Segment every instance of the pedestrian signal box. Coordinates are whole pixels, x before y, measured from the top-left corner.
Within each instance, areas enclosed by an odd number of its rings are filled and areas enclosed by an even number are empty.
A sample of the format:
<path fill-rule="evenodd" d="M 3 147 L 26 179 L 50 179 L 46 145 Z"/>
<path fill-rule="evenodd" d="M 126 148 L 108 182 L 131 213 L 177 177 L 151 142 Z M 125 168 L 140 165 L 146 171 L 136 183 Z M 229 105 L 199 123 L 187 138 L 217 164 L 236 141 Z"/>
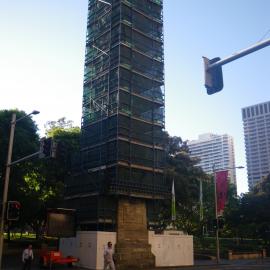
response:
<path fill-rule="evenodd" d="M 20 214 L 21 205 L 20 202 L 16 201 L 8 201 L 7 210 L 7 220 L 10 221 L 14 221 L 19 220 Z"/>

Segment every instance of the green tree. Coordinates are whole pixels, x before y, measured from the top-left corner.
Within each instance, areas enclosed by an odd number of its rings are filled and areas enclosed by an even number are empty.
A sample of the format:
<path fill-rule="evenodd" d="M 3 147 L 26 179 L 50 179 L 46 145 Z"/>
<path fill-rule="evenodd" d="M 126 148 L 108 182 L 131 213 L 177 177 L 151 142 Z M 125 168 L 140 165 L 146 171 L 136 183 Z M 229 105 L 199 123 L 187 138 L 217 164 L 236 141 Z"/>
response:
<path fill-rule="evenodd" d="M 72 126 L 72 122 L 63 118 L 56 121 L 48 122 L 46 133 L 48 137 L 53 137 L 61 146 L 61 151 L 57 153 L 59 155 L 54 159 L 39 159 L 35 158 L 30 160 L 24 161 L 16 165 L 12 166 L 9 193 L 9 200 L 17 200 L 21 202 L 22 207 L 20 220 L 11 224 L 11 226 L 19 226 L 23 229 L 26 224 L 30 225 L 36 232 L 37 238 L 40 234 L 46 215 L 46 209 L 52 207 L 56 207 L 63 197 L 64 185 L 66 179 L 69 173 L 71 165 L 71 157 L 74 152 L 78 151 L 79 147 L 80 128 Z M 13 161 L 38 151 L 39 147 L 39 137 L 37 134 L 37 127 L 29 116 L 17 123 L 15 133 L 13 153 Z M 0 129 L 1 135 L 0 146 L 3 152 L 7 152 L 10 124 L 12 113 L 16 111 L 17 119 L 27 114 L 25 112 L 16 110 L 5 110 L 0 112 Z M 5 169 L 6 155 L 1 155 L 0 163 L 1 169 L 1 178 L 3 178 Z"/>
<path fill-rule="evenodd" d="M 15 110 L 0 110 L 0 134 L 1 138 L 0 143 L 0 147 L 2 154 L 0 157 L 0 171 L 1 183 L 4 183 L 4 179 L 6 166 L 6 162 L 9 140 L 11 122 L 12 114 L 16 113 L 17 120 L 23 117 L 24 118 L 16 123 L 12 156 L 12 161 L 15 161 L 26 156 L 34 153 L 38 151 L 39 147 L 39 137 L 37 133 L 37 127 L 35 123 L 30 116 L 25 118 L 27 114 L 23 111 Z M 9 187 L 8 200 L 16 200 L 20 201 L 23 206 L 24 204 L 24 197 L 23 192 L 21 189 L 25 184 L 23 180 L 28 173 L 34 169 L 34 166 L 32 160 L 28 160 L 11 166 L 11 171 L 10 176 Z M 3 186 L 1 184 L 1 195 L 2 197 Z M 13 223 L 8 225 L 12 225 L 18 225 Z"/>
<path fill-rule="evenodd" d="M 231 184 L 229 184 L 228 192 L 227 197 L 227 202 L 225 207 L 223 217 L 224 215 L 225 223 L 224 230 L 222 230 L 222 235 L 228 237 L 240 237 L 243 230 L 241 223 L 241 215 L 239 215 L 240 205 L 240 197 L 236 195 L 236 189 L 235 185 Z"/>
<path fill-rule="evenodd" d="M 266 242 L 269 242 L 270 220 L 270 215 L 268 209 L 270 202 L 270 175 L 269 175 L 260 182 L 249 192 L 237 198 L 235 196 L 234 201 L 231 201 L 229 207 L 227 207 L 225 212 L 225 216 L 227 227 L 231 232 L 231 235 L 236 236 L 242 238 L 246 237 L 253 238 L 260 238 L 265 239 Z"/>
<path fill-rule="evenodd" d="M 38 151 L 39 145 L 39 138 L 37 132 L 37 127 L 34 121 L 30 117 L 26 117 L 18 122 L 15 129 L 13 149 L 12 156 L 12 161 L 17 160 L 23 157 Z M 8 149 L 10 130 L 11 119 L 13 113 L 16 113 L 17 119 L 18 119 L 27 115 L 24 111 L 14 110 L 0 110 L 0 147 L 2 155 L 0 155 L 0 175 L 2 179 L 5 174 L 5 169 Z M 10 183 L 13 188 L 21 179 L 23 174 L 27 171 L 29 166 L 31 166 L 31 162 L 24 162 L 26 163 L 21 163 L 15 166 L 12 166 L 11 175 L 12 181 L 11 179 Z M 10 191 L 12 193 L 12 187 Z"/>
<path fill-rule="evenodd" d="M 207 175 L 205 175 L 200 167 L 196 166 L 199 160 L 191 157 L 189 153 L 187 142 L 182 140 L 180 137 L 170 137 L 168 133 L 164 133 L 164 137 L 166 153 L 166 170 L 165 174 L 167 183 L 171 186 L 174 179 L 176 202 L 176 208 L 177 216 L 174 224 L 177 228 L 189 233 L 194 233 L 201 229 L 199 220 L 200 216 L 199 197 L 199 180 L 207 180 Z M 170 200 L 164 200 L 160 218 L 163 229 L 171 223 L 171 213 Z"/>
<path fill-rule="evenodd" d="M 64 118 L 62 118 L 57 121 L 53 121 L 47 122 L 46 127 L 46 136 L 54 139 L 57 143 L 57 151 L 55 159 L 47 160 L 46 164 L 45 169 L 47 173 L 47 179 L 51 179 L 53 181 L 59 181 L 64 183 L 70 172 L 72 165 L 72 160 L 75 155 L 79 152 L 80 148 L 80 127 L 73 127 L 73 122 Z"/>
<path fill-rule="evenodd" d="M 51 121 L 46 124 L 46 133 L 47 137 L 50 137 L 57 142 L 56 158 L 49 158 L 40 160 L 36 162 L 36 170 L 29 173 L 24 177 L 25 185 L 23 191 L 28 200 L 28 204 L 31 205 L 31 201 L 37 202 L 33 209 L 32 214 L 25 215 L 26 220 L 31 220 L 30 224 L 36 232 L 37 238 L 41 233 L 40 229 L 44 223 L 47 208 L 54 208 L 60 205 L 63 199 L 65 182 L 69 175 L 71 168 L 71 159 L 73 154 L 79 150 L 80 134 L 80 129 L 77 127 L 73 127 L 72 122 L 64 119 L 66 118 L 62 118 L 57 121 Z"/>
<path fill-rule="evenodd" d="M 12 156 L 12 161 L 15 161 L 28 155 L 37 152 L 39 148 L 39 138 L 37 132 L 37 127 L 34 121 L 30 117 L 26 117 L 16 124 L 14 136 L 14 140 Z M 0 171 L 2 183 L 5 175 L 6 163 L 9 141 L 11 119 L 13 113 L 16 113 L 17 120 L 18 119 L 27 115 L 24 111 L 14 110 L 0 110 L 0 130 L 1 134 L 0 147 L 2 155 L 0 155 L 0 165 L 1 171 Z M 14 200 L 18 199 L 17 189 L 22 183 L 23 176 L 30 170 L 34 167 L 31 161 L 26 161 L 12 166 L 11 170 L 9 188 L 9 193 L 8 200 Z"/>

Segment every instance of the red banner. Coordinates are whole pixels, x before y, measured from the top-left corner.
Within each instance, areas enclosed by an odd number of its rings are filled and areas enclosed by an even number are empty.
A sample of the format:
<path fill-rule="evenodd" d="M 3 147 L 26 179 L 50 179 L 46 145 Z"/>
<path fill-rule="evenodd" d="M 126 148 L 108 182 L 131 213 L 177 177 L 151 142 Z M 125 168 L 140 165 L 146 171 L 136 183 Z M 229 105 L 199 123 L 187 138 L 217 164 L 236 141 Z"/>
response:
<path fill-rule="evenodd" d="M 215 173 L 216 185 L 217 204 L 217 211 L 218 215 L 222 215 L 222 214 L 224 210 L 227 198 L 228 183 L 227 181 L 228 175 L 228 171 L 219 171 Z"/>

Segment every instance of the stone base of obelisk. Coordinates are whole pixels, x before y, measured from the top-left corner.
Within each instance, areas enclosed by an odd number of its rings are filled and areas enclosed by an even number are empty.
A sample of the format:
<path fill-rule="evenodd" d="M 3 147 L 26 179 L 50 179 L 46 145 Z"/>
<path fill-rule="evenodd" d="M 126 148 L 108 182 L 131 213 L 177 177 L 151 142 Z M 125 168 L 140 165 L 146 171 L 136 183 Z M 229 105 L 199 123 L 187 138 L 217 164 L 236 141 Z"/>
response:
<path fill-rule="evenodd" d="M 126 198 L 119 198 L 118 204 L 117 223 L 117 243 L 115 249 L 116 270 L 121 270 L 133 268 L 151 268 L 155 266 L 155 258 L 151 251 L 151 246 L 148 241 L 147 219 L 146 214 L 146 205 L 144 199 Z"/>

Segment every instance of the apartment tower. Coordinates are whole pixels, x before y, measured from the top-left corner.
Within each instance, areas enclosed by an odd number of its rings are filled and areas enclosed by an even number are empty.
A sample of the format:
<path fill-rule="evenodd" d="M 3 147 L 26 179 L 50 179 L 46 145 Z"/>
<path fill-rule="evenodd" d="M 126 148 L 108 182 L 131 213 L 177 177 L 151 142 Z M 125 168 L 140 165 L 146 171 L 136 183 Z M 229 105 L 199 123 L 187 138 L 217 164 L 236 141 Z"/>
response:
<path fill-rule="evenodd" d="M 226 134 L 222 135 L 218 135 L 209 133 L 205 134 L 199 135 L 198 140 L 193 140 L 188 142 L 189 149 L 192 157 L 199 158 L 200 162 L 199 161 L 198 166 L 202 167 L 203 171 L 210 174 L 213 173 L 213 166 L 216 171 L 224 170 L 228 169 L 230 182 L 236 186 L 237 186 L 236 180 L 236 176 L 235 167 L 235 160 L 233 138 Z"/>
<path fill-rule="evenodd" d="M 248 181 L 249 189 L 251 189 L 260 181 L 266 176 L 270 173 L 270 102 L 265 102 L 255 105 L 246 107 L 242 109 L 242 117 L 244 128 L 245 144 L 246 158 L 248 177 Z"/>

